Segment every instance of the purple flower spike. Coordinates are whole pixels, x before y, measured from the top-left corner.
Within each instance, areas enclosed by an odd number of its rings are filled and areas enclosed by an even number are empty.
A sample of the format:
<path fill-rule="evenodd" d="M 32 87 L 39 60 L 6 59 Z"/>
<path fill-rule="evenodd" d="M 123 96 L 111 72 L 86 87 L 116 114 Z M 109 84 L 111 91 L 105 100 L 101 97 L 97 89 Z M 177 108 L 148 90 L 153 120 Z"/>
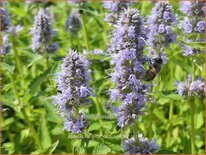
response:
<path fill-rule="evenodd" d="M 5 32 L 9 32 L 9 30 L 11 27 L 10 18 L 8 13 L 4 8 L 0 8 L 0 12 L 1 10 L 0 14 L 1 18 L 0 16 L 1 24 L 1 31 Z"/>
<path fill-rule="evenodd" d="M 145 106 L 146 102 L 146 96 L 145 92 L 149 91 L 149 86 L 144 84 L 141 80 L 145 74 L 146 70 L 143 65 L 145 62 L 145 58 L 143 54 L 143 50 L 145 45 L 145 29 L 143 19 L 139 14 L 138 10 L 134 9 L 125 9 L 124 12 L 120 13 L 119 18 L 116 23 L 115 28 L 113 32 L 113 36 L 111 40 L 111 46 L 109 47 L 109 51 L 111 54 L 112 60 L 111 62 L 114 67 L 114 71 L 111 75 L 111 80 L 116 83 L 116 87 L 110 90 L 111 101 L 118 101 L 122 102 L 122 106 L 116 107 L 114 112 L 118 120 L 118 126 L 123 127 L 126 125 L 133 125 L 136 121 L 139 116 L 143 114 L 142 110 Z"/>
<path fill-rule="evenodd" d="M 182 29 L 184 33 L 192 35 L 191 34 L 195 37 L 189 37 L 192 38 L 197 38 L 195 39 L 188 39 L 189 43 L 192 42 L 200 42 L 200 37 L 202 38 L 204 37 L 205 27 L 206 24 L 204 18 L 205 20 L 205 2 L 202 0 L 198 1 L 193 1 L 181 2 L 180 12 L 181 10 L 185 15 L 182 21 L 180 21 L 180 26 Z M 186 56 L 193 56 L 197 53 L 202 53 L 205 51 L 185 45 L 182 46 L 183 50 L 183 55 Z"/>
<path fill-rule="evenodd" d="M 71 33 L 72 36 L 73 34 L 73 36 L 77 34 L 77 32 L 81 29 L 82 25 L 81 24 L 80 15 L 77 9 L 73 9 L 70 14 L 68 18 L 67 19 L 66 23 L 65 24 L 65 29 Z"/>
<path fill-rule="evenodd" d="M 40 10 L 36 16 L 35 18 L 34 27 L 33 27 L 31 32 L 32 36 L 32 50 L 37 53 L 40 54 L 44 53 L 46 52 L 51 53 L 55 52 L 58 48 L 59 47 L 57 43 L 51 43 L 52 41 L 52 36 L 55 36 L 56 34 L 56 33 L 52 28 L 48 13 L 48 11 L 43 9 L 40 9 Z"/>
<path fill-rule="evenodd" d="M 150 47 L 148 55 L 152 58 L 157 57 L 160 55 L 165 55 L 164 50 L 166 48 L 172 43 L 175 42 L 176 38 L 175 34 L 172 31 L 172 26 L 175 22 L 176 21 L 175 16 L 173 12 L 172 8 L 168 2 L 157 2 L 155 6 L 152 10 L 152 12 L 150 16 L 148 18 L 148 27 L 149 29 L 148 40 L 147 42 Z"/>
<path fill-rule="evenodd" d="M 82 56 L 75 52 L 71 50 L 70 49 L 67 55 L 64 59 L 63 63 L 61 66 L 62 71 L 61 72 L 57 74 L 57 78 L 56 78 L 58 94 L 57 95 L 52 98 L 54 98 L 53 103 L 58 106 L 59 110 L 61 113 L 61 115 L 64 119 L 65 130 L 70 131 L 74 133 L 78 133 L 82 132 L 84 128 L 88 127 L 88 122 L 86 121 L 86 117 L 84 113 L 78 110 L 80 106 L 88 105 L 90 102 L 88 98 L 90 95 L 94 95 L 93 91 L 89 86 L 90 75 L 88 71 L 88 66 L 89 64 L 87 60 Z"/>
<path fill-rule="evenodd" d="M 11 50 L 11 44 L 8 39 L 8 35 L 4 34 L 3 37 L 3 48 L 1 48 L 0 54 L 5 55 L 3 54 L 8 54 Z"/>
<path fill-rule="evenodd" d="M 177 91 L 179 94 L 180 95 L 184 97 L 189 97 L 187 96 L 195 95 L 201 97 L 205 96 L 205 83 L 203 79 L 202 78 L 198 78 L 198 79 L 192 82 L 191 75 L 188 75 L 187 80 L 186 78 L 186 82 L 177 82 L 176 87 Z"/>
<path fill-rule="evenodd" d="M 180 12 L 181 10 L 186 16 L 182 22 L 181 20 L 181 22 L 182 27 L 185 33 L 191 33 L 196 32 L 204 34 L 205 27 L 205 23 L 204 19 L 205 15 L 205 2 L 203 1 L 189 1 L 185 2 L 181 2 Z"/>
<path fill-rule="evenodd" d="M 136 139 L 133 137 L 129 139 L 124 141 L 122 144 L 124 146 L 125 154 L 152 154 L 156 152 L 159 148 L 159 147 L 156 142 L 156 140 L 149 141 L 148 138 L 144 138 L 141 133 L 140 135 L 139 133 L 138 138 L 139 139 Z"/>
<path fill-rule="evenodd" d="M 109 10 L 112 13 L 107 13 L 105 19 L 105 21 L 109 23 L 111 25 L 115 25 L 117 20 L 118 20 L 118 17 L 120 13 L 124 11 L 124 9 L 127 9 L 130 3 L 130 1 L 125 2 L 118 0 L 120 1 L 116 1 L 114 2 L 112 1 L 104 2 L 103 6 L 104 8 Z"/>

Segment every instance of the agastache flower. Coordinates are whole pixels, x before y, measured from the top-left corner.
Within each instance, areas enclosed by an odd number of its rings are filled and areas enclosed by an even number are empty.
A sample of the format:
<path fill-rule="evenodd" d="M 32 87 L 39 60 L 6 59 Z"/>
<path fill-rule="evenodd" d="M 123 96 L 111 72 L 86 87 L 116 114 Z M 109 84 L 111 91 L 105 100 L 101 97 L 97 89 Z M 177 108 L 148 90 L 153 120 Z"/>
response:
<path fill-rule="evenodd" d="M 148 18 L 148 27 L 149 31 L 148 38 L 148 45 L 150 46 L 149 53 L 148 52 L 149 57 L 157 57 L 163 55 L 163 58 L 165 54 L 164 52 L 165 48 L 169 47 L 171 43 L 175 42 L 176 38 L 176 37 L 172 30 L 172 26 L 175 22 L 176 21 L 175 16 L 173 12 L 172 8 L 168 2 L 157 2 L 155 6 L 152 10 L 152 12 L 150 16 Z M 164 58 L 163 61 L 165 64 Z"/>
<path fill-rule="evenodd" d="M 180 21 L 180 26 L 183 30 L 184 33 L 188 34 L 192 34 L 194 35 L 196 39 L 189 40 L 189 44 L 191 42 L 198 42 L 198 36 L 203 36 L 205 31 L 205 26 L 206 24 L 204 18 L 205 20 L 205 2 L 200 0 L 201 1 L 191 1 L 181 2 L 180 12 L 181 10 L 185 15 L 182 21 Z M 192 56 L 196 54 L 197 53 L 202 53 L 205 51 L 197 49 L 186 45 L 182 45 L 183 51 L 183 55 L 186 56 Z"/>
<path fill-rule="evenodd" d="M 123 9 L 128 7 L 128 2 L 114 1 L 107 1 L 109 2 L 104 2 L 103 6 L 105 7 L 103 8 L 110 10 L 112 12 L 118 12 L 123 11 Z"/>
<path fill-rule="evenodd" d="M 11 35 L 17 35 L 19 31 L 20 31 L 24 28 L 23 27 L 19 25 L 15 26 L 11 24 L 10 19 L 10 17 L 6 9 L 2 8 L 0 8 L 0 16 L 1 16 L 0 18 L 1 22 L 0 20 L 1 26 L 1 31 L 6 32 L 4 33 L 9 33 Z"/>
<path fill-rule="evenodd" d="M 109 13 L 107 13 L 105 17 L 105 21 L 109 23 L 111 25 L 117 24 L 116 23 L 116 22 L 118 18 L 120 13 L 124 11 L 124 9 L 127 9 L 130 3 L 130 1 L 125 2 L 121 1 L 123 2 L 119 1 L 107 1 L 109 2 L 104 2 L 103 7 L 111 12 Z"/>
<path fill-rule="evenodd" d="M 4 54 L 2 55 L 7 54 L 11 51 L 11 44 L 8 39 L 8 35 L 4 34 L 3 39 L 3 46 L 1 48 L 0 54 Z"/>
<path fill-rule="evenodd" d="M 87 98 L 91 95 L 94 95 L 92 90 L 89 86 L 90 75 L 88 71 L 89 64 L 87 60 L 82 56 L 75 52 L 71 50 L 70 49 L 67 55 L 64 59 L 63 63 L 61 66 L 61 72 L 57 74 L 57 78 L 56 78 L 58 94 L 54 97 L 54 104 L 58 106 L 60 113 L 61 111 L 61 115 L 64 119 L 64 122 L 65 130 L 70 131 L 74 133 L 79 133 L 83 131 L 83 129 L 87 128 L 88 124 L 85 114 L 81 111 L 79 111 L 79 107 L 82 106 L 88 105 L 91 101 Z"/>
<path fill-rule="evenodd" d="M 143 50 L 145 43 L 145 30 L 144 26 L 143 19 L 139 14 L 138 10 L 134 9 L 128 9 L 121 12 L 119 18 L 115 26 L 115 30 L 113 32 L 113 36 L 111 40 L 111 46 L 109 47 L 109 51 L 111 54 L 112 60 L 111 62 L 114 67 L 114 71 L 111 75 L 111 80 L 116 83 L 116 87 L 110 91 L 111 100 L 115 101 L 116 100 L 123 103 L 118 107 L 113 107 L 116 116 L 118 120 L 118 126 L 123 127 L 126 125 L 133 125 L 138 117 L 143 114 L 142 110 L 145 106 L 146 96 L 145 92 L 149 91 L 149 86 L 144 84 L 141 80 L 145 74 L 146 70 L 143 65 L 145 59 L 143 54 Z"/>
<path fill-rule="evenodd" d="M 193 32 L 204 33 L 205 24 L 204 20 L 205 12 L 205 2 L 203 1 L 187 1 L 185 2 L 181 2 L 182 4 L 180 9 L 186 16 L 182 22 L 181 20 L 182 27 L 185 33 L 191 33 Z"/>
<path fill-rule="evenodd" d="M 0 18 L 1 22 L 0 20 L 1 26 L 1 31 L 5 32 L 9 32 L 10 26 L 11 28 L 10 18 L 8 13 L 4 8 L 0 8 L 1 14 L 0 12 L 1 20 Z"/>
<path fill-rule="evenodd" d="M 59 47 L 57 43 L 52 43 L 52 37 L 56 35 L 56 33 L 52 28 L 51 23 L 49 17 L 48 11 L 43 9 L 40 9 L 40 10 L 36 16 L 35 18 L 34 27 L 33 27 L 31 32 L 32 36 L 32 50 L 35 52 L 40 54 L 48 52 L 48 53 L 52 53 L 56 51 L 58 48 Z"/>
<path fill-rule="evenodd" d="M 193 95 L 201 97 L 205 96 L 205 84 L 204 80 L 201 79 L 203 78 L 198 78 L 197 80 L 193 81 L 192 80 L 191 74 L 190 76 L 189 74 L 185 82 L 177 82 L 176 87 L 177 91 L 181 96 L 185 97 L 185 98 Z"/>
<path fill-rule="evenodd" d="M 73 36 L 77 34 L 77 33 L 81 28 L 82 27 L 80 17 L 79 11 L 77 9 L 73 9 L 70 14 L 68 18 L 67 19 L 66 23 L 65 24 L 65 29 L 71 33 L 72 36 L 73 34 Z"/>
<path fill-rule="evenodd" d="M 122 144 L 124 147 L 125 154 L 151 154 L 156 152 L 159 148 L 159 147 L 156 142 L 156 140 L 149 141 L 148 138 L 145 138 L 141 135 L 143 134 L 139 134 L 137 139 L 133 137 L 124 141 Z"/>

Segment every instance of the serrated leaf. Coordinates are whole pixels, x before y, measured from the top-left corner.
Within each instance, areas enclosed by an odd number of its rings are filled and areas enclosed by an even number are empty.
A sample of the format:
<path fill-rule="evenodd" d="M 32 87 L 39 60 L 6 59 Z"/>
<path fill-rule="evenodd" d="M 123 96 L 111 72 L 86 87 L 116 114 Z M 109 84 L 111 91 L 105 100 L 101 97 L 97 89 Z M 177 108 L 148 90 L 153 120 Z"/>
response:
<path fill-rule="evenodd" d="M 1 62 L 2 69 L 5 70 L 6 70 L 13 74 L 14 68 L 14 66 L 11 66 L 3 62 Z M 5 71 L 4 70 L 4 72 L 5 72 Z"/>
<path fill-rule="evenodd" d="M 58 123 L 62 123 L 62 119 L 61 118 L 58 114 L 54 109 L 54 107 L 50 104 L 52 103 L 47 103 L 47 101 L 44 105 L 45 109 L 46 107 L 47 113 L 46 114 L 47 120 L 52 122 L 60 124 Z"/>
<path fill-rule="evenodd" d="M 113 151 L 117 152 L 121 152 L 119 151 L 123 149 L 122 148 L 121 144 L 120 139 L 114 139 L 110 138 L 112 139 L 108 139 L 104 141 L 104 144 L 108 147 Z"/>
<path fill-rule="evenodd" d="M 50 146 L 47 150 L 48 150 L 48 154 L 52 154 L 55 150 L 59 143 L 59 140 L 57 141 Z M 46 151 L 45 153 L 47 153 Z"/>
<path fill-rule="evenodd" d="M 96 123 L 93 123 L 89 126 L 88 131 L 93 131 L 98 130 L 102 127 L 101 126 L 99 123 L 95 122 Z"/>
<path fill-rule="evenodd" d="M 93 150 L 93 154 L 107 154 L 111 152 L 111 149 L 105 145 L 104 144 L 100 144 L 96 146 Z"/>
<path fill-rule="evenodd" d="M 36 63 L 43 58 L 45 57 L 42 56 L 35 56 L 35 57 L 27 66 L 28 68 L 32 66 Z"/>
<path fill-rule="evenodd" d="M 204 113 L 202 112 L 198 113 L 196 115 L 195 121 L 196 119 L 195 124 L 195 128 L 197 129 L 201 128 L 204 124 Z"/>
<path fill-rule="evenodd" d="M 55 65 L 50 67 L 37 77 L 31 81 L 31 83 L 29 85 L 29 90 L 28 92 L 23 99 L 25 103 L 26 102 L 29 101 L 34 94 L 35 93 L 36 93 L 39 87 L 45 80 L 49 78 L 49 77 L 48 75 L 53 72 L 57 65 L 55 63 Z"/>
<path fill-rule="evenodd" d="M 30 153 L 33 154 L 52 154 L 55 150 L 59 143 L 59 140 L 57 141 L 48 147 L 43 149 L 44 150 L 38 150 L 40 149 L 33 151 L 35 152 Z"/>
<path fill-rule="evenodd" d="M 158 119 L 159 117 L 159 121 L 160 120 L 164 123 L 168 122 L 167 121 L 165 118 L 163 111 L 161 111 L 158 109 L 154 109 L 154 114 Z"/>

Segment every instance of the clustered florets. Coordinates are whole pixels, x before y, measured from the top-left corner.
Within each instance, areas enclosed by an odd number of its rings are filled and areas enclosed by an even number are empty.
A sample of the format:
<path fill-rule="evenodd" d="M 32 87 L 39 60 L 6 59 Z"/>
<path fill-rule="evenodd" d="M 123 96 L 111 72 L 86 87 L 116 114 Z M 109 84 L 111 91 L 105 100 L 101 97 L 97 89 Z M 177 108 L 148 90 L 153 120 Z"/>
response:
<path fill-rule="evenodd" d="M 143 134 L 139 134 L 137 139 L 136 139 L 133 137 L 129 139 L 124 141 L 123 144 L 125 152 L 125 154 L 151 154 L 156 151 L 157 151 L 159 147 L 158 146 L 156 143 L 156 140 L 149 141 L 148 138 L 145 138 L 141 135 Z"/>
<path fill-rule="evenodd" d="M 52 36 L 55 36 L 56 32 L 52 29 L 48 11 L 44 9 L 41 9 L 38 13 L 35 18 L 34 27 L 33 27 L 31 32 L 32 36 L 32 50 L 35 52 L 40 54 L 48 52 L 48 53 L 52 53 L 56 51 L 58 49 L 58 45 L 55 41 L 55 43 L 52 43 Z"/>
<path fill-rule="evenodd" d="M 114 1 L 116 2 L 111 1 L 109 2 L 104 2 L 104 5 L 103 3 L 104 8 L 105 8 L 113 12 L 118 12 L 123 11 L 123 9 L 128 7 L 128 2 Z"/>
<path fill-rule="evenodd" d="M 75 36 L 79 30 L 80 30 L 82 26 L 81 24 L 80 15 L 77 9 L 73 9 L 70 14 L 68 18 L 67 19 L 67 20 L 65 24 L 65 29 L 70 32 L 72 36 Z"/>
<path fill-rule="evenodd" d="M 62 65 L 61 66 L 62 71 L 58 74 L 56 79 L 57 83 L 57 87 L 58 93 L 54 98 L 54 104 L 58 106 L 64 120 L 65 130 L 70 131 L 74 133 L 78 133 L 82 132 L 84 128 L 88 127 L 88 122 L 86 121 L 86 117 L 84 113 L 78 110 L 79 106 L 88 105 L 90 102 L 88 98 L 92 93 L 93 96 L 93 91 L 89 86 L 90 74 L 89 76 L 88 67 L 89 63 L 88 62 L 84 57 L 71 50 L 70 50 L 67 55 Z"/>
<path fill-rule="evenodd" d="M 185 1 L 187 2 L 182 2 L 182 4 L 180 10 L 186 15 L 182 21 L 180 21 L 180 25 L 184 32 L 184 33 L 189 34 L 195 33 L 192 35 L 197 35 L 198 33 L 203 35 L 205 31 L 205 2 L 203 1 Z M 183 55 L 186 56 L 192 56 L 198 53 L 203 53 L 204 51 L 197 49 L 191 47 L 187 45 L 184 45 L 183 48 Z M 199 42 L 198 38 L 199 37 L 195 36 L 196 39 L 186 41 L 189 42 Z"/>
<path fill-rule="evenodd" d="M 1 18 L 1 23 L 0 21 L 1 25 L 1 31 L 8 32 L 9 31 L 11 26 L 9 14 L 7 12 L 4 8 L 0 8 L 1 14 L 0 12 Z"/>
<path fill-rule="evenodd" d="M 155 6 L 152 10 L 152 12 L 150 16 L 148 18 L 148 27 L 149 31 L 148 38 L 148 45 L 150 46 L 149 53 L 149 57 L 156 57 L 160 55 L 165 55 L 163 50 L 176 40 L 176 36 L 173 32 L 172 30 L 172 26 L 175 22 L 176 21 L 175 16 L 173 12 L 172 8 L 168 2 L 157 2 Z M 165 58 L 163 58 L 164 63 L 165 62 Z"/>
<path fill-rule="evenodd" d="M 110 12 L 111 10 L 111 13 L 107 13 L 105 17 L 105 21 L 111 25 L 117 24 L 116 23 L 117 21 L 120 13 L 123 11 L 125 10 L 123 9 L 127 9 L 130 3 L 129 1 L 125 2 L 117 1 L 114 2 L 112 1 L 108 2 L 104 2 L 103 7 L 104 5 L 104 8 L 109 10 Z"/>
<path fill-rule="evenodd" d="M 1 48 L 0 54 L 6 54 L 10 52 L 11 50 L 11 44 L 8 39 L 8 35 L 4 34 L 3 39 L 3 48 Z"/>
<path fill-rule="evenodd" d="M 109 47 L 109 51 L 111 54 L 112 60 L 111 62 L 114 67 L 114 71 L 111 75 L 111 80 L 116 83 L 116 87 L 110 91 L 111 101 L 120 101 L 123 103 L 118 107 L 114 107 L 114 111 L 117 117 L 119 126 L 122 127 L 129 124 L 133 125 L 139 115 L 143 114 L 142 110 L 145 106 L 146 96 L 145 92 L 149 89 L 148 85 L 143 84 L 140 79 L 144 76 L 146 70 L 143 65 L 144 61 L 143 50 L 145 43 L 145 31 L 142 17 L 140 17 L 138 10 L 134 9 L 128 9 L 123 12 L 120 15 L 115 26 L 115 30 L 113 32 L 113 36 L 111 40 L 111 46 Z"/>
<path fill-rule="evenodd" d="M 3 33 L 3 45 L 1 49 L 0 54 L 5 54 L 9 53 L 11 49 L 11 45 L 9 41 L 8 36 L 6 33 L 10 32 L 11 26 L 9 14 L 7 12 L 4 8 L 0 8 L 0 20 L 1 20 L 0 22 L 1 30 Z"/>
<path fill-rule="evenodd" d="M 205 27 L 204 16 L 205 18 L 205 2 L 203 1 L 185 1 L 187 2 L 182 2 L 182 5 L 180 9 L 185 15 L 187 15 L 181 23 L 183 29 L 185 33 L 191 33 L 193 32 L 204 33 Z"/>
<path fill-rule="evenodd" d="M 186 97 L 194 95 L 201 97 L 204 97 L 205 95 L 205 83 L 203 79 L 199 78 L 196 80 L 192 82 L 192 78 L 191 75 L 187 75 L 189 76 L 187 77 L 186 82 L 177 82 L 176 87 L 177 85 L 177 91 L 179 94 L 180 95 Z"/>
<path fill-rule="evenodd" d="M 128 125 L 134 125 L 140 115 L 144 114 L 143 109 L 146 105 L 146 92 L 150 92 L 150 85 L 145 84 L 142 80 L 146 73 L 146 70 L 144 66 L 148 59 L 144 56 L 143 52 L 146 40 L 146 30 L 144 25 L 143 18 L 139 15 L 139 11 L 135 9 L 125 8 L 115 17 L 113 15 L 113 22 L 109 21 L 115 28 L 112 33 L 111 44 L 107 51 L 111 54 L 112 59 L 111 63 L 114 67 L 114 72 L 111 73 L 111 81 L 116 83 L 115 89 L 110 89 L 110 98 L 112 102 L 119 101 L 122 103 L 119 107 L 113 106 L 112 109 L 115 114 L 117 118 L 118 124 L 122 128 Z M 158 147 L 155 141 L 149 142 L 148 139 L 142 137 L 142 135 L 139 135 L 138 138 L 132 138 L 123 142 L 125 152 L 130 154 L 134 153 L 154 153 L 158 148 Z M 114 11 L 115 9 L 111 9 Z"/>

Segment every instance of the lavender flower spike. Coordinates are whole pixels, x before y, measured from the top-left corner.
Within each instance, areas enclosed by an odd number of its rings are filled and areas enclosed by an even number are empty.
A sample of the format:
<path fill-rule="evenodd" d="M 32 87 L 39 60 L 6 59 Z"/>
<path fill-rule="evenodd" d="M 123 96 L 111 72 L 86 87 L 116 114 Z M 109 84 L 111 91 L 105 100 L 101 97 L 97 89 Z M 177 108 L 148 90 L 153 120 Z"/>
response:
<path fill-rule="evenodd" d="M 191 1 L 181 2 L 181 6 L 180 9 L 185 15 L 182 21 L 180 21 L 180 26 L 185 34 L 190 34 L 190 38 L 194 38 L 193 39 L 189 39 L 188 38 L 187 43 L 196 42 L 200 42 L 200 40 L 204 40 L 203 37 L 204 39 L 205 26 L 206 24 L 204 18 L 205 20 L 205 2 L 202 0 L 198 0 L 200 1 Z M 186 45 L 182 45 L 183 51 L 183 55 L 186 56 L 192 56 L 198 53 L 202 53 L 205 51 L 197 48 L 194 48 L 191 46 Z M 191 33 L 193 36 L 195 37 L 191 37 Z"/>
<path fill-rule="evenodd" d="M 201 79 L 203 78 L 198 78 L 198 79 L 192 82 L 191 75 L 187 75 L 189 76 L 187 77 L 186 82 L 177 82 L 176 86 L 177 91 L 179 94 L 180 95 L 184 97 L 189 97 L 187 96 L 195 95 L 200 97 L 204 97 L 205 95 L 205 84 L 204 80 Z"/>
<path fill-rule="evenodd" d="M 3 35 L 3 47 L 1 47 L 0 55 L 1 54 L 8 54 L 11 50 L 11 44 L 8 39 L 8 35 L 4 34 Z"/>
<path fill-rule="evenodd" d="M 143 84 L 141 80 L 145 74 L 146 70 L 143 65 L 145 61 L 144 54 L 143 56 L 143 51 L 145 43 L 145 30 L 144 26 L 143 19 L 139 14 L 138 10 L 134 9 L 125 9 L 120 15 L 115 26 L 115 30 L 113 32 L 113 36 L 111 40 L 111 46 L 109 47 L 109 51 L 111 54 L 112 60 L 111 62 L 114 66 L 114 71 L 111 75 L 111 80 L 116 83 L 116 87 L 110 91 L 110 96 L 113 101 L 117 100 L 123 103 L 119 106 L 121 107 L 114 108 L 115 115 L 117 116 L 118 122 L 118 126 L 123 127 L 126 125 L 133 125 L 138 117 L 143 114 L 142 110 L 145 106 L 146 98 L 146 93 L 149 89 L 148 85 Z"/>
<path fill-rule="evenodd" d="M 112 12 L 118 12 L 123 11 L 123 9 L 128 7 L 128 2 L 114 1 L 116 2 L 110 1 L 106 2 L 104 2 L 103 7 L 106 9 L 110 10 Z"/>
<path fill-rule="evenodd" d="M 54 97 L 54 104 L 58 106 L 60 113 L 61 111 L 61 116 L 63 117 L 64 121 L 65 130 L 70 131 L 74 133 L 79 133 L 83 131 L 88 125 L 85 114 L 83 112 L 79 111 L 79 107 L 81 106 L 88 105 L 90 102 L 88 98 L 91 95 L 93 95 L 93 91 L 89 86 L 90 74 L 89 76 L 88 67 L 89 63 L 88 62 L 84 57 L 75 52 L 71 50 L 69 50 L 69 51 L 63 62 L 61 66 L 62 71 L 61 72 L 57 74 L 57 78 L 56 78 L 58 94 Z"/>
<path fill-rule="evenodd" d="M 81 24 L 80 15 L 77 9 L 72 9 L 72 10 L 65 24 L 65 29 L 71 33 L 72 36 L 73 34 L 73 36 L 77 34 L 77 32 L 81 29 L 82 25 Z"/>
<path fill-rule="evenodd" d="M 205 27 L 205 23 L 204 19 L 205 15 L 205 2 L 200 0 L 201 1 L 191 1 L 181 2 L 181 6 L 180 9 L 186 16 L 182 22 L 181 20 L 181 25 L 185 33 L 191 33 L 195 32 L 204 34 Z"/>
<path fill-rule="evenodd" d="M 104 8 L 110 11 L 110 13 L 107 13 L 105 17 L 105 21 L 109 23 L 111 25 L 117 24 L 116 23 L 117 19 L 120 13 L 124 11 L 124 9 L 127 9 L 130 3 L 130 1 L 124 2 L 120 0 L 118 2 L 118 0 L 114 2 L 115 1 L 112 1 L 104 2 L 103 5 Z"/>
<path fill-rule="evenodd" d="M 175 22 L 176 21 L 175 16 L 171 7 L 168 2 L 157 2 L 155 6 L 152 10 L 152 12 L 150 16 L 148 18 L 148 26 L 149 30 L 148 39 L 148 44 L 150 47 L 149 53 L 149 57 L 156 57 L 160 55 L 165 55 L 164 53 L 164 49 L 168 47 L 171 43 L 175 42 L 176 38 L 176 37 L 172 31 L 172 26 Z M 163 57 L 163 61 L 165 64 L 165 61 Z"/>
<path fill-rule="evenodd" d="M 59 47 L 57 43 L 56 42 L 52 44 L 52 36 L 55 36 L 56 32 L 52 29 L 51 24 L 48 13 L 48 11 L 43 9 L 40 9 L 40 10 L 36 16 L 35 18 L 34 27 L 33 27 L 31 32 L 32 36 L 32 50 L 37 53 L 41 54 L 46 52 L 51 53 L 55 52 L 58 48 Z"/>
<path fill-rule="evenodd" d="M 124 147 L 125 153 L 126 154 L 151 154 L 156 152 L 159 148 L 159 146 L 157 145 L 155 140 L 150 141 L 146 138 L 143 137 L 141 133 L 140 135 L 139 133 L 137 141 L 134 137 L 133 137 L 127 140 L 126 140 L 122 143 Z"/>
<path fill-rule="evenodd" d="M 1 31 L 8 32 L 9 32 L 9 30 L 11 26 L 10 19 L 9 15 L 5 9 L 1 7 L 0 9 L 0 13 L 1 19 L 0 17 L 1 22 L 0 20 L 1 26 Z"/>

